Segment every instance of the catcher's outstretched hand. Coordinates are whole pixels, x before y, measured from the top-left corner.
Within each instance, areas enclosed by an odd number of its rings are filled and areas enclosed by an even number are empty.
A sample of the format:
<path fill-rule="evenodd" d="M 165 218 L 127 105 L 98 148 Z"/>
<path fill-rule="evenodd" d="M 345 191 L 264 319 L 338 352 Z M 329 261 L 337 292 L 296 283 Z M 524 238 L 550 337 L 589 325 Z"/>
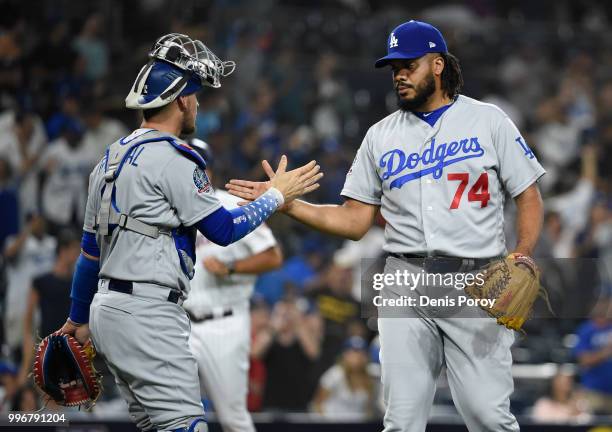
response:
<path fill-rule="evenodd" d="M 246 180 L 232 179 L 225 186 L 226 190 L 231 194 L 247 201 L 252 201 L 262 194 L 270 188 L 270 181 L 265 181 L 259 182 Z"/>
<path fill-rule="evenodd" d="M 290 171 L 286 171 L 287 162 L 287 158 L 283 155 L 280 160 L 278 168 L 275 172 L 267 160 L 262 161 L 263 168 L 270 180 L 262 182 L 257 182 L 245 180 L 233 179 L 225 185 L 226 189 L 232 194 L 245 200 L 250 201 L 254 200 L 270 188 L 274 187 L 283 193 L 285 204 L 281 210 L 286 208 L 289 203 L 300 196 L 311 192 L 319 188 L 318 181 L 324 176 L 319 167 L 314 160 L 300 167 Z"/>
<path fill-rule="evenodd" d="M 227 191 L 234 195 L 247 201 L 252 201 L 267 191 L 272 186 L 270 181 L 275 175 L 275 173 L 268 161 L 262 161 L 262 166 L 266 174 L 270 180 L 266 181 L 257 182 L 253 181 L 236 179 L 231 179 L 225 186 Z"/>

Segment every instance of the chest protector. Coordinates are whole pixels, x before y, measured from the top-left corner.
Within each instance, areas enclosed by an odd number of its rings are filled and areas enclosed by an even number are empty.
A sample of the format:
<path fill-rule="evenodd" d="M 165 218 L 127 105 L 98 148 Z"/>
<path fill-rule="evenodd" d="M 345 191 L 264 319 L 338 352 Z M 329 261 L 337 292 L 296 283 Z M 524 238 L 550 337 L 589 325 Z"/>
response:
<path fill-rule="evenodd" d="M 196 163 L 202 170 L 206 170 L 206 164 L 203 158 L 192 148 L 182 141 L 173 136 L 164 134 L 156 130 L 150 129 L 139 129 L 130 135 L 119 140 L 110 145 L 106 151 L 105 172 L 104 177 L 105 183 L 102 194 L 100 208 L 96 217 L 96 230 L 98 234 L 107 237 L 112 235 L 114 229 L 128 230 L 155 239 L 162 235 L 171 236 L 174 240 L 182 270 L 191 279 L 194 273 L 196 227 L 181 226 L 177 228 L 171 229 L 146 223 L 132 217 L 128 214 L 120 212 L 115 202 L 116 190 L 116 181 L 120 174 L 126 161 L 140 146 L 155 142 L 166 141 L 184 156 Z"/>

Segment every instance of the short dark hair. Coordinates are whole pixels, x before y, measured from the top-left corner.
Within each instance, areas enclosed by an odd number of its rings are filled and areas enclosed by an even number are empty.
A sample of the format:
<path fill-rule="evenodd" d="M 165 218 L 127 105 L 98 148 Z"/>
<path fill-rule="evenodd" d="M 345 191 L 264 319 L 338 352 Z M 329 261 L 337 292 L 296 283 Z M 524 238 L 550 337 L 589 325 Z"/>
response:
<path fill-rule="evenodd" d="M 445 65 L 441 75 L 441 88 L 450 99 L 455 98 L 459 93 L 464 83 L 461 69 L 458 58 L 449 53 L 440 53 L 440 56 L 444 59 Z"/>
<path fill-rule="evenodd" d="M 59 254 L 59 252 L 71 246 L 75 243 L 80 243 L 80 237 L 74 229 L 70 228 L 66 228 L 61 230 L 57 236 L 56 254 Z"/>
<path fill-rule="evenodd" d="M 168 105 L 165 105 L 160 107 L 147 109 L 142 110 L 142 114 L 145 121 L 149 121 L 154 117 L 163 111 Z"/>

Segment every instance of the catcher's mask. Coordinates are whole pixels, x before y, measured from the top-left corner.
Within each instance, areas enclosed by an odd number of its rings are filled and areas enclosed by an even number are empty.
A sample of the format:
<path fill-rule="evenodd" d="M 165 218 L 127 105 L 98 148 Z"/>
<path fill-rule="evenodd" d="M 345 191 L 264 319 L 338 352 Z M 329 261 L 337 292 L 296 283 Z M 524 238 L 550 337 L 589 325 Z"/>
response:
<path fill-rule="evenodd" d="M 161 37 L 156 41 L 148 55 L 150 60 L 140 71 L 125 100 L 127 108 L 136 109 L 147 109 L 156 108 L 169 104 L 179 96 L 186 96 L 197 92 L 205 86 L 216 88 L 221 87 L 221 78 L 230 75 L 235 69 L 235 63 L 231 61 L 222 61 L 208 48 L 200 40 L 192 40 L 189 36 L 176 33 L 172 33 Z"/>

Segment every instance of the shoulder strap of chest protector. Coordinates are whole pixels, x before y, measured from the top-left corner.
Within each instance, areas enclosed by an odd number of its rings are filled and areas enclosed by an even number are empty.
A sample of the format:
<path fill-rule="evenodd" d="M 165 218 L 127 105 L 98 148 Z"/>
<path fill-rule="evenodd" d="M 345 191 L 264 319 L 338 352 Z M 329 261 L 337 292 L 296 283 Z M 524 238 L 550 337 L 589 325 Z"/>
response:
<path fill-rule="evenodd" d="M 165 135 L 155 130 L 150 129 L 143 131 L 135 136 L 131 135 L 123 138 L 110 145 L 106 152 L 106 161 L 104 178 L 106 182 L 102 196 L 100 208 L 96 220 L 96 229 L 102 235 L 107 236 L 112 234 L 112 229 L 108 229 L 110 225 L 115 225 L 122 229 L 130 230 L 149 237 L 156 238 L 161 234 L 170 235 L 170 231 L 138 220 L 124 213 L 120 213 L 113 201 L 115 193 L 115 183 L 128 157 L 140 146 L 152 142 L 167 141 L 182 154 L 195 162 L 203 171 L 207 166 L 202 157 L 188 145 L 172 136 Z"/>

